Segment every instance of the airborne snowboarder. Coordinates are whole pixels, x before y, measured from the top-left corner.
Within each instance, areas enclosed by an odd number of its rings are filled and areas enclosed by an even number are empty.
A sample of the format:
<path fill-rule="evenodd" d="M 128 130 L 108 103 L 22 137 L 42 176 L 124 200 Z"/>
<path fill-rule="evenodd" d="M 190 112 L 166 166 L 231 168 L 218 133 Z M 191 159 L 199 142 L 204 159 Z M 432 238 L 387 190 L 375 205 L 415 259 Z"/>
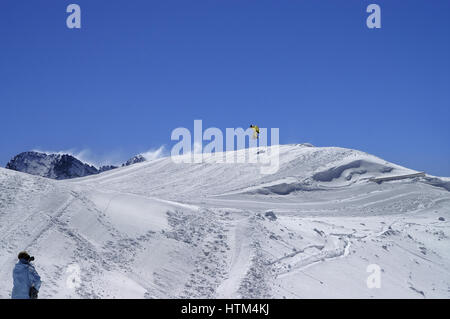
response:
<path fill-rule="evenodd" d="M 253 138 L 256 139 L 260 138 L 259 137 L 259 127 L 255 125 L 251 124 L 250 127 L 251 128 L 254 130 Z"/>
<path fill-rule="evenodd" d="M 41 281 L 40 277 L 34 267 L 30 262 L 34 260 L 34 257 L 30 256 L 27 252 L 23 251 L 18 254 L 19 260 L 15 266 L 13 273 L 13 280 L 12 299 L 37 299 L 39 290 L 41 285 Z"/>

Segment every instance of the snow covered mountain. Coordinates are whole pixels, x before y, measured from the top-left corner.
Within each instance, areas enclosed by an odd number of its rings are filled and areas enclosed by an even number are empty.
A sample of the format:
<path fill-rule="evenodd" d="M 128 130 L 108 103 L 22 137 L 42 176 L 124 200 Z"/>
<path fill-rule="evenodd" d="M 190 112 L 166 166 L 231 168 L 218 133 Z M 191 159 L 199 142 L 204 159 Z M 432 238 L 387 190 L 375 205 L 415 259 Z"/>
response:
<path fill-rule="evenodd" d="M 137 163 L 141 163 L 146 161 L 146 158 L 141 154 L 139 154 L 134 156 L 125 162 L 122 166 L 127 166 L 132 165 Z"/>
<path fill-rule="evenodd" d="M 118 166 L 110 165 L 103 165 L 105 166 L 101 166 L 98 170 L 98 173 L 106 172 L 107 171 L 118 168 Z"/>
<path fill-rule="evenodd" d="M 220 164 L 207 155 L 203 163 L 178 164 L 167 158 L 126 166 L 87 177 L 58 181 L 0 168 L 0 298 L 9 298 L 12 285 L 11 273 L 19 251 L 25 249 L 36 257 L 35 265 L 43 280 L 40 298 L 194 298 L 314 298 L 401 298 L 450 298 L 450 179 L 428 176 L 359 151 L 333 147 L 313 147 L 305 145 L 280 145 L 280 170 L 273 175 L 262 175 L 257 164 Z M 374 266 L 380 269 L 380 288 L 369 288 L 366 283 Z M 238 158 L 261 149 L 234 151 Z"/>
<path fill-rule="evenodd" d="M 99 173 L 99 170 L 93 166 L 83 163 L 76 158 L 68 154 L 49 154 L 31 151 L 21 153 L 16 156 L 7 163 L 6 168 L 30 174 L 59 180 L 85 176 Z"/>
<path fill-rule="evenodd" d="M 117 168 L 117 166 L 111 165 L 104 165 L 97 169 L 95 166 L 84 163 L 72 155 L 55 153 L 45 153 L 33 151 L 28 151 L 17 155 L 7 163 L 6 168 L 9 169 L 30 174 L 59 180 L 88 176 L 108 171 Z M 136 155 L 121 166 L 129 165 L 147 160 L 141 155 Z"/>

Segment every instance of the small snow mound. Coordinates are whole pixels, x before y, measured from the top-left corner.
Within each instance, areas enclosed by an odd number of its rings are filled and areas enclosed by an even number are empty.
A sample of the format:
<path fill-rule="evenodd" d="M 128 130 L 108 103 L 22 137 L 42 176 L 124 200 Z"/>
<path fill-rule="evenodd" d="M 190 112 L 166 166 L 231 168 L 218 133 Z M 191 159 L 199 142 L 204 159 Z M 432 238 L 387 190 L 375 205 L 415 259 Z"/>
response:
<path fill-rule="evenodd" d="M 268 211 L 266 212 L 265 213 L 265 217 L 272 221 L 275 221 L 277 218 L 273 211 Z"/>
<path fill-rule="evenodd" d="M 309 180 L 307 179 L 300 181 L 292 177 L 281 179 L 282 180 L 277 180 L 254 187 L 250 187 L 240 192 L 244 194 L 255 195 L 269 195 L 273 194 L 278 195 L 289 195 L 301 191 L 306 191 L 321 190 L 318 188 L 313 186 Z"/>
<path fill-rule="evenodd" d="M 389 226 L 388 230 L 384 231 L 381 235 L 385 237 L 391 236 L 395 236 L 400 234 L 400 232 L 396 230 L 394 230 L 390 227 Z"/>
<path fill-rule="evenodd" d="M 356 160 L 321 171 L 317 172 L 312 176 L 313 180 L 320 182 L 330 182 L 337 179 L 343 179 L 347 181 L 351 181 L 355 176 L 368 175 L 367 177 L 387 173 L 391 172 L 393 169 L 393 167 L 365 160 Z"/>
<path fill-rule="evenodd" d="M 313 144 L 309 143 L 299 143 L 301 144 L 296 144 L 297 146 L 306 147 L 315 147 Z"/>

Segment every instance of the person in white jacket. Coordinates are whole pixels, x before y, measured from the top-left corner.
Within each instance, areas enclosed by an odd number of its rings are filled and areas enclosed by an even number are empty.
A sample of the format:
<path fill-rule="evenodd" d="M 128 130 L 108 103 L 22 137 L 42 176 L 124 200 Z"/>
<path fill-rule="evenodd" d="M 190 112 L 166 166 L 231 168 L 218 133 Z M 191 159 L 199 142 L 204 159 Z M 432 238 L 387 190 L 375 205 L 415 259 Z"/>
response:
<path fill-rule="evenodd" d="M 18 258 L 19 260 L 15 266 L 13 272 L 13 280 L 12 299 L 37 299 L 38 294 L 41 284 L 41 279 L 34 267 L 31 263 L 34 259 L 34 257 L 31 257 L 27 252 L 23 251 L 19 253 Z"/>

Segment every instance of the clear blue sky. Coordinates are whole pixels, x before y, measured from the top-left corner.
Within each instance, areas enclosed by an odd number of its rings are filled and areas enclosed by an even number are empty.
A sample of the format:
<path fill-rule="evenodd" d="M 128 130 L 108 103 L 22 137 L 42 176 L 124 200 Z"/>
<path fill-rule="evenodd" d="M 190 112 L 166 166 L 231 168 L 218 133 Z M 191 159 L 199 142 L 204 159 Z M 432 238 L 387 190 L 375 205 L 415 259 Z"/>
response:
<path fill-rule="evenodd" d="M 340 146 L 363 150 L 404 166 L 442 176 L 450 176 L 450 0 L 373 1 L 353 0 L 157 0 L 110 1 L 96 0 L 60 0 L 32 1 L 2 0 L 0 6 L 0 163 L 3 167 L 14 154 L 31 149 L 56 150 L 90 150 L 91 156 L 103 159 L 123 160 L 135 154 L 164 144 L 171 148 L 170 131 L 179 126 L 192 128 L 194 119 L 202 119 L 205 127 L 247 127 L 251 122 L 263 127 L 280 127 L 280 143 L 309 142 L 318 146 Z M 382 11 L 382 29 L 370 30 L 365 26 L 366 6 L 371 3 L 380 4 Z M 82 10 L 82 30 L 71 30 L 66 27 L 66 6 L 71 3 L 78 3 Z"/>

